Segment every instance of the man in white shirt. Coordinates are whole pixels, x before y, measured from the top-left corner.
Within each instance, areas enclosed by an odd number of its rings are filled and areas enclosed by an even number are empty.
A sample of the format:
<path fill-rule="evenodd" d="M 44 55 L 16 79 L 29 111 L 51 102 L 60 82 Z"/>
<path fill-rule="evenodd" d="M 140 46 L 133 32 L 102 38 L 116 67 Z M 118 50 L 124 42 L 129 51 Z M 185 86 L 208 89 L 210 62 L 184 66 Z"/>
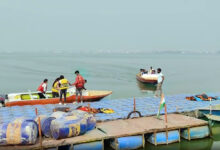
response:
<path fill-rule="evenodd" d="M 158 96 L 156 97 L 161 96 L 162 92 L 162 85 L 164 80 L 164 76 L 161 71 L 162 71 L 161 68 L 158 68 L 157 71 L 158 75 L 157 84 L 157 88 L 155 94 L 155 96 Z M 159 95 L 157 94 L 160 93 Z"/>

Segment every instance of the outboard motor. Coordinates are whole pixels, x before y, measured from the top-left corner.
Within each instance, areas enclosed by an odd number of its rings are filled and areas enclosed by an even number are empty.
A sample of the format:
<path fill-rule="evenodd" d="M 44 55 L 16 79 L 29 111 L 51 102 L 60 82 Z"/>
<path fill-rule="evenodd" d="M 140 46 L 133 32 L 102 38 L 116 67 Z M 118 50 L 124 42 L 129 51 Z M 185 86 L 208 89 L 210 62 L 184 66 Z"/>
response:
<path fill-rule="evenodd" d="M 7 96 L 8 95 L 0 95 L 0 107 L 6 106 L 5 105 L 5 100 Z"/>

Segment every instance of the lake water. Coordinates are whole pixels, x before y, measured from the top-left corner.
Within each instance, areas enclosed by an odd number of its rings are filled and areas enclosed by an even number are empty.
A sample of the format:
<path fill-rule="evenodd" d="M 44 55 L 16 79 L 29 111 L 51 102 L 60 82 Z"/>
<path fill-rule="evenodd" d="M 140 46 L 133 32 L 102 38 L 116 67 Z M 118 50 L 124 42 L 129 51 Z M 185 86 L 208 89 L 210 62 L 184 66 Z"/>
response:
<path fill-rule="evenodd" d="M 183 54 L 137 53 L 84 53 L 50 52 L 31 52 L 27 53 L 23 52 L 17 53 L 1 53 L 0 54 L 0 82 L 2 85 L 0 89 L 0 93 L 8 93 L 32 90 L 35 91 L 44 78 L 49 78 L 49 88 L 55 79 L 62 74 L 71 82 L 74 82 L 75 76 L 74 71 L 79 69 L 81 73 L 88 82 L 86 85 L 87 89 L 108 90 L 113 90 L 112 99 L 119 98 L 150 96 L 152 96 L 151 87 L 144 86 L 137 81 L 135 76 L 141 67 L 147 69 L 151 66 L 156 69 L 156 68 L 160 67 L 165 77 L 163 88 L 165 95 L 170 95 L 184 93 L 219 92 L 220 74 L 219 65 L 220 67 L 220 54 Z"/>
<path fill-rule="evenodd" d="M 13 92 L 35 91 L 44 78 L 49 78 L 49 88 L 56 78 L 62 74 L 71 82 L 74 82 L 75 76 L 74 71 L 78 69 L 87 81 L 86 88 L 94 90 L 112 90 L 113 92 L 109 99 L 152 96 L 154 87 L 144 85 L 138 82 L 135 77 L 141 67 L 142 68 L 149 69 L 151 65 L 154 69 L 160 67 L 165 77 L 163 88 L 165 95 L 171 95 L 183 93 L 188 93 L 195 94 L 204 92 L 209 93 L 219 92 L 220 74 L 219 65 L 220 67 L 220 53 L 213 54 L 199 53 L 196 54 L 186 53 L 116 53 L 105 52 L 99 53 L 74 53 L 62 51 L 54 52 L 46 51 L 44 52 L 22 52 L 18 53 L 8 52 L 0 52 L 0 84 L 1 82 L 0 94 L 12 93 Z M 207 139 L 197 140 L 188 142 L 186 141 L 165 146 L 159 146 L 155 147 L 147 143 L 146 150 L 171 149 L 189 149 L 200 150 L 211 149 L 213 150 L 220 146 L 219 141 L 208 138 Z M 220 131 L 220 127 L 218 126 L 218 130 L 215 131 Z"/>

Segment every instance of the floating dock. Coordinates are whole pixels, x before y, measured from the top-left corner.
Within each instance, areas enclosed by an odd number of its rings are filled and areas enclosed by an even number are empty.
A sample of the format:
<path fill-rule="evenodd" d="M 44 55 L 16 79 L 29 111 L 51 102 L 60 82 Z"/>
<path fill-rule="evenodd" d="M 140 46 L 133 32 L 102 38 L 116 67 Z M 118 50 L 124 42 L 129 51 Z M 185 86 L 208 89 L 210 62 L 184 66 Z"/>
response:
<path fill-rule="evenodd" d="M 119 150 L 124 148 L 119 148 L 120 144 L 124 144 L 119 142 L 118 142 L 120 138 L 125 137 L 140 136 L 142 137 L 142 141 L 140 146 L 145 147 L 145 142 L 149 136 L 153 134 L 156 135 L 157 133 L 166 132 L 176 130 L 179 132 L 179 136 L 185 129 L 189 131 L 188 140 L 190 140 L 190 129 L 197 127 L 204 127 L 208 125 L 207 122 L 199 119 L 179 114 L 170 114 L 166 117 L 168 118 L 168 122 L 166 125 L 164 120 L 164 116 L 161 116 L 161 119 L 157 119 L 155 116 L 147 117 L 136 118 L 123 120 L 122 119 L 118 120 L 102 122 L 98 123 L 96 129 L 90 131 L 83 135 L 75 137 L 57 140 L 47 138 L 43 139 L 42 148 L 47 149 L 53 149 L 51 148 L 58 149 L 58 147 L 67 145 L 72 150 L 80 149 L 79 147 L 83 144 L 89 144 L 95 146 L 98 144 L 102 144 L 96 149 L 104 150 L 105 145 L 106 141 L 116 141 L 116 145 L 115 149 Z M 14 149 L 19 150 L 40 149 L 40 145 L 39 140 L 36 145 L 22 146 L 1 146 L 0 149 L 3 150 L 10 150 Z M 178 140 L 179 141 L 182 139 L 179 137 Z M 90 150 L 93 148 L 90 146 Z"/>
<path fill-rule="evenodd" d="M 100 101 L 90 103 L 90 106 L 94 108 L 109 108 L 113 109 L 116 113 L 110 114 L 99 113 L 95 115 L 97 121 L 106 121 L 120 119 L 126 119 L 129 113 L 129 112 L 133 111 L 133 98 L 109 100 L 107 96 L 106 98 Z M 50 104 L 46 105 L 30 105 L 22 106 L 6 107 L 0 108 L 0 123 L 7 122 L 19 117 L 27 117 L 32 119 L 36 117 L 35 112 L 35 108 L 37 108 L 40 115 L 50 115 L 53 111 L 53 109 L 61 106 L 58 104 Z M 193 112 L 201 108 L 208 107 L 211 103 L 208 101 L 190 101 L 185 99 L 186 96 L 192 96 L 192 94 L 177 94 L 179 95 L 165 96 L 167 108 L 167 113 L 178 113 Z M 160 98 L 150 97 L 140 97 L 136 99 L 136 110 L 140 112 L 142 116 L 152 116 L 157 114 L 160 102 Z M 69 103 L 64 107 L 68 107 L 72 110 L 76 109 L 81 104 L 75 104 Z M 212 101 L 212 105 L 220 104 L 220 100 Z M 208 94 L 215 96 L 220 96 L 220 93 L 216 93 L 214 94 Z M 88 106 L 87 102 L 82 105 Z M 164 114 L 164 111 L 162 109 L 161 114 Z"/>
<path fill-rule="evenodd" d="M 97 128 L 81 136 L 59 140 L 55 140 L 47 138 L 43 139 L 43 147 L 50 150 L 55 149 L 61 146 L 69 146 L 69 149 L 80 150 L 86 150 L 86 147 L 94 147 L 95 150 L 103 150 L 106 142 L 111 144 L 114 149 L 126 149 L 126 146 L 133 147 L 145 146 L 145 140 L 150 142 L 155 145 L 172 143 L 180 141 L 181 137 L 185 138 L 189 140 L 196 138 L 202 138 L 206 136 L 210 133 L 207 129 L 207 122 L 180 114 L 195 112 L 199 109 L 210 106 L 210 102 L 206 101 L 189 101 L 184 98 L 192 95 L 188 94 L 178 94 L 180 95 L 165 96 L 168 116 L 168 123 L 166 128 L 163 118 L 159 120 L 154 117 L 157 113 L 160 102 L 160 98 L 148 97 L 144 97 L 136 98 L 136 110 L 140 112 L 143 117 L 132 119 L 127 119 L 129 113 L 134 110 L 133 102 L 133 98 L 110 100 L 107 98 L 97 102 L 90 103 L 90 106 L 94 108 L 112 108 L 116 113 L 109 114 L 99 113 L 95 115 L 97 122 Z M 0 123 L 11 121 L 19 117 L 26 117 L 32 119 L 36 118 L 35 111 L 37 107 L 39 115 L 50 115 L 54 108 L 61 106 L 57 104 L 50 104 L 48 105 L 40 105 L 22 106 L 6 107 L 0 108 Z M 22 146 L 0 146 L 0 150 L 13 149 L 39 149 L 40 147 L 39 141 L 36 145 Z M 127 145 L 122 141 L 128 141 L 130 137 L 137 140 L 136 145 Z M 68 104 L 64 107 L 68 107 L 72 110 L 76 109 L 81 104 Z M 220 104 L 220 99 L 212 102 L 212 105 Z M 198 132 L 198 127 L 204 129 L 202 133 Z M 214 93 L 213 96 L 220 96 L 220 93 Z M 87 102 L 82 105 L 87 106 Z M 164 114 L 163 109 L 160 114 Z M 140 137 L 144 141 L 140 142 Z"/>

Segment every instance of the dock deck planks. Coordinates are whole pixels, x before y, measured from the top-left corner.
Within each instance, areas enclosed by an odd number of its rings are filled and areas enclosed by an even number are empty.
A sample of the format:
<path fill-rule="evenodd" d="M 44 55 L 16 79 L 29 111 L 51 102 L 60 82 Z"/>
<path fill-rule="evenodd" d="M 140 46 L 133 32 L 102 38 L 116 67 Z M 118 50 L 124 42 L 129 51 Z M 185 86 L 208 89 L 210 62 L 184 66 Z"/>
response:
<path fill-rule="evenodd" d="M 164 116 L 161 116 L 161 119 L 157 119 L 154 115 L 150 117 L 144 117 L 131 119 L 121 120 L 108 121 L 99 123 L 97 123 L 97 129 L 92 130 L 85 134 L 80 136 L 64 139 L 59 140 L 49 139 L 44 139 L 43 142 L 43 146 L 44 148 L 55 147 L 59 146 L 64 145 L 76 144 L 101 140 L 113 138 L 129 136 L 136 135 L 140 135 L 144 134 L 149 133 L 164 131 L 166 130 L 165 125 Z M 168 125 L 167 123 L 168 130 L 172 130 L 185 128 L 205 125 L 209 124 L 205 121 L 191 117 L 186 116 L 179 114 L 169 114 L 167 118 L 168 118 Z M 39 148 L 39 141 L 37 144 L 29 146 L 4 146 L 0 147 L 0 150 L 18 149 L 22 150 L 29 149 L 35 149 Z"/>
<path fill-rule="evenodd" d="M 165 125 L 164 116 L 161 116 L 161 119 L 158 119 L 154 116 L 150 117 L 146 117 L 138 118 L 123 120 L 108 121 L 108 122 L 99 123 L 97 127 L 100 128 L 107 133 L 108 138 L 117 137 L 129 136 L 147 133 L 151 133 L 156 132 L 165 131 L 166 129 Z M 199 119 L 178 114 L 169 114 L 167 118 L 168 118 L 168 122 L 167 127 L 168 130 L 172 130 L 184 128 L 207 125 L 207 122 Z"/>

